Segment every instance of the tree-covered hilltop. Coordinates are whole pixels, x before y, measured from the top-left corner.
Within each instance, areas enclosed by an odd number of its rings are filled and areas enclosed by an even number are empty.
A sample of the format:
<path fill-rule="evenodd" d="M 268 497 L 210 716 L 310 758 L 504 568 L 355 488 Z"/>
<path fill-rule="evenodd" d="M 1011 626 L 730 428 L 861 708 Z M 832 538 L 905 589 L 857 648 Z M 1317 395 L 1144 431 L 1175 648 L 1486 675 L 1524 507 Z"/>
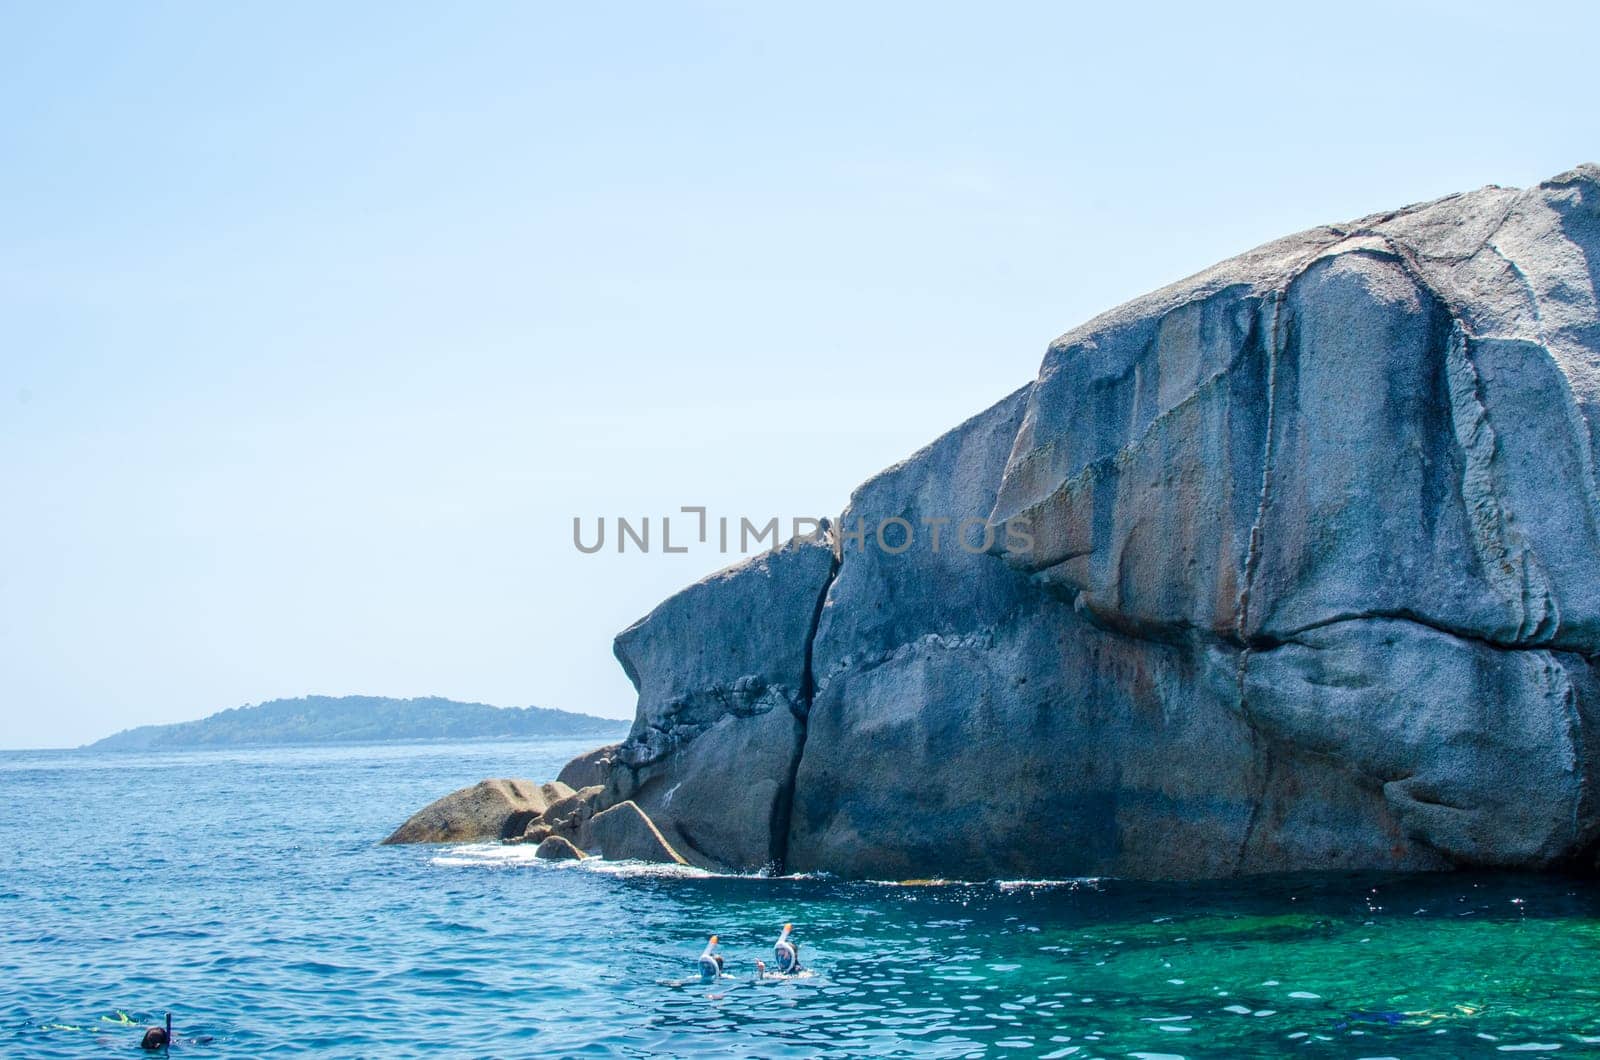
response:
<path fill-rule="evenodd" d="M 132 750 L 214 748 L 266 745 L 602 735 L 620 733 L 628 722 L 542 707 L 505 708 L 433 697 L 407 699 L 367 696 L 308 696 L 228 709 L 197 721 L 130 728 L 87 746 L 99 750 Z"/>

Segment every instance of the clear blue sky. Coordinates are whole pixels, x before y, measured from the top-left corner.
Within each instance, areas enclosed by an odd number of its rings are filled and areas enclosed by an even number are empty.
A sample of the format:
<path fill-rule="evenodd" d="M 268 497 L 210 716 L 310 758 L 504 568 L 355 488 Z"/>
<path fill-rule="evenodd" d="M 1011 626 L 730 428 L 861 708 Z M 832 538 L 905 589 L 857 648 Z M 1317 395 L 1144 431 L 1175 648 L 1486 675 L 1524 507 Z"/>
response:
<path fill-rule="evenodd" d="M 763 516 L 837 512 L 854 485 L 1031 378 L 1048 340 L 1099 311 L 1282 233 L 1487 183 L 1527 184 L 1600 154 L 1593 53 L 1600 22 L 1595 4 L 1098 5 L 680 4 L 24 4 L 0 5 L 0 600 L 0 746 L 75 745 L 131 724 L 192 718 L 232 705 L 306 693 L 423 694 L 631 715 L 632 689 L 610 655 L 610 637 L 676 588 L 722 564 L 717 555 L 580 556 L 569 543 L 573 515 L 658 514 L 688 503 Z"/>

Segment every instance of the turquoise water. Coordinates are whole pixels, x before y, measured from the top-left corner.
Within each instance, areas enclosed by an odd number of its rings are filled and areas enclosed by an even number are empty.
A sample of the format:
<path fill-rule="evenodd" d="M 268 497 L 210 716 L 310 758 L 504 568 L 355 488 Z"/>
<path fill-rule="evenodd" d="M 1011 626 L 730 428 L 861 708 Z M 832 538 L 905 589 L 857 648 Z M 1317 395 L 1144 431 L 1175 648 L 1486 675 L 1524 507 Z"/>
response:
<path fill-rule="evenodd" d="M 213 1038 L 177 1051 L 188 1056 L 909 1056 L 1162 1057 L 1312 1055 L 1334 1057 L 1570 1056 L 1600 1053 L 1600 894 L 1590 882 L 1520 877 L 1374 878 L 1340 875 L 1187 887 L 1100 881 L 902 887 L 811 879 L 714 878 L 634 866 L 546 865 L 518 847 L 380 848 L 377 841 L 416 808 L 447 791 L 489 775 L 551 776 L 583 742 L 141 754 L 0 753 L 0 1039 L 3 1055 L 41 1058 L 137 1054 L 138 1027 L 111 1022 L 120 1010 L 141 1025 L 172 1009 L 179 1036 Z M 814 976 L 753 983 L 747 973 L 785 920 L 793 921 Z M 733 977 L 709 987 L 693 980 L 695 959 L 711 931 L 721 934 Z"/>

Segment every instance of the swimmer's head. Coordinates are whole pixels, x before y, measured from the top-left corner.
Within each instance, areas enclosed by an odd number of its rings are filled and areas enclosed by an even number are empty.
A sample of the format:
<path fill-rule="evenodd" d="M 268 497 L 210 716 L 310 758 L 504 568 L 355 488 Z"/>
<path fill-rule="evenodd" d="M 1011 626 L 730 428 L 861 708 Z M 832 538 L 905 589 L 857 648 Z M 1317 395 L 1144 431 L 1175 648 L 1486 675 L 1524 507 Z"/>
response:
<path fill-rule="evenodd" d="M 718 936 L 712 935 L 709 939 L 708 944 L 700 957 L 698 962 L 702 979 L 715 979 L 721 975 L 723 966 L 723 958 L 714 952 L 718 942 Z"/>
<path fill-rule="evenodd" d="M 788 939 L 794 925 L 786 923 L 774 946 L 774 954 L 777 964 L 778 971 L 783 974 L 790 974 L 796 972 L 799 967 L 798 951 L 796 945 Z"/>
<path fill-rule="evenodd" d="M 161 1027 L 149 1027 L 145 1033 L 141 1042 L 141 1048 L 147 1051 L 157 1051 L 169 1045 L 169 1039 L 167 1031 Z"/>

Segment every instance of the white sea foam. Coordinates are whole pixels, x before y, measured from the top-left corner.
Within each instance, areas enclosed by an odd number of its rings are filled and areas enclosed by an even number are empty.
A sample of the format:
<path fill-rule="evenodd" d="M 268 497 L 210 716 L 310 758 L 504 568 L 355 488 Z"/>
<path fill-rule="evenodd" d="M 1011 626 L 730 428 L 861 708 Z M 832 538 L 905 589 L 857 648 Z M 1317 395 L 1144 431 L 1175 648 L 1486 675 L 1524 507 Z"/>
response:
<path fill-rule="evenodd" d="M 672 878 L 691 878 L 734 877 L 739 874 L 721 874 L 687 865 L 667 864 L 625 860 L 621 861 L 609 861 L 599 858 L 588 858 L 580 862 L 558 862 L 549 864 L 564 866 L 577 871 L 583 871 L 622 878 L 649 877 Z M 752 878 L 757 874 L 750 874 Z"/>
<path fill-rule="evenodd" d="M 507 845 L 496 843 L 480 843 L 450 847 L 430 859 L 430 864 L 443 867 L 482 867 L 497 868 L 534 863 L 536 848 L 525 845 Z"/>
<path fill-rule="evenodd" d="M 447 848 L 428 862 L 437 867 L 502 869 L 511 868 L 535 868 L 542 871 L 583 871 L 624 878 L 641 877 L 667 877 L 704 878 L 720 875 L 701 869 L 684 865 L 652 863 L 639 861 L 609 861 L 598 858 L 587 858 L 581 861 L 561 861 L 537 858 L 536 847 L 525 844 L 480 843 Z"/>
<path fill-rule="evenodd" d="M 560 861 L 537 858 L 536 845 L 481 842 L 447 847 L 430 859 L 430 865 L 446 868 L 519 868 L 533 866 L 542 870 L 591 872 L 620 877 L 777 879 L 800 881 L 829 880 L 833 876 L 825 872 L 798 873 L 775 877 L 765 872 L 739 873 L 720 873 L 691 866 L 632 861 L 612 861 L 593 856 L 579 861 Z M 1102 876 L 1064 879 L 1021 879 L 980 882 L 939 878 L 903 880 L 871 880 L 860 882 L 871 885 L 899 888 L 951 888 L 992 886 L 1005 893 L 1021 890 L 1092 887 L 1101 886 Z"/>
<path fill-rule="evenodd" d="M 995 882 L 996 887 L 1003 892 L 1035 888 L 1074 888 L 1085 887 L 1098 888 L 1102 883 L 1104 877 L 1081 877 L 1083 878 L 999 880 Z"/>

